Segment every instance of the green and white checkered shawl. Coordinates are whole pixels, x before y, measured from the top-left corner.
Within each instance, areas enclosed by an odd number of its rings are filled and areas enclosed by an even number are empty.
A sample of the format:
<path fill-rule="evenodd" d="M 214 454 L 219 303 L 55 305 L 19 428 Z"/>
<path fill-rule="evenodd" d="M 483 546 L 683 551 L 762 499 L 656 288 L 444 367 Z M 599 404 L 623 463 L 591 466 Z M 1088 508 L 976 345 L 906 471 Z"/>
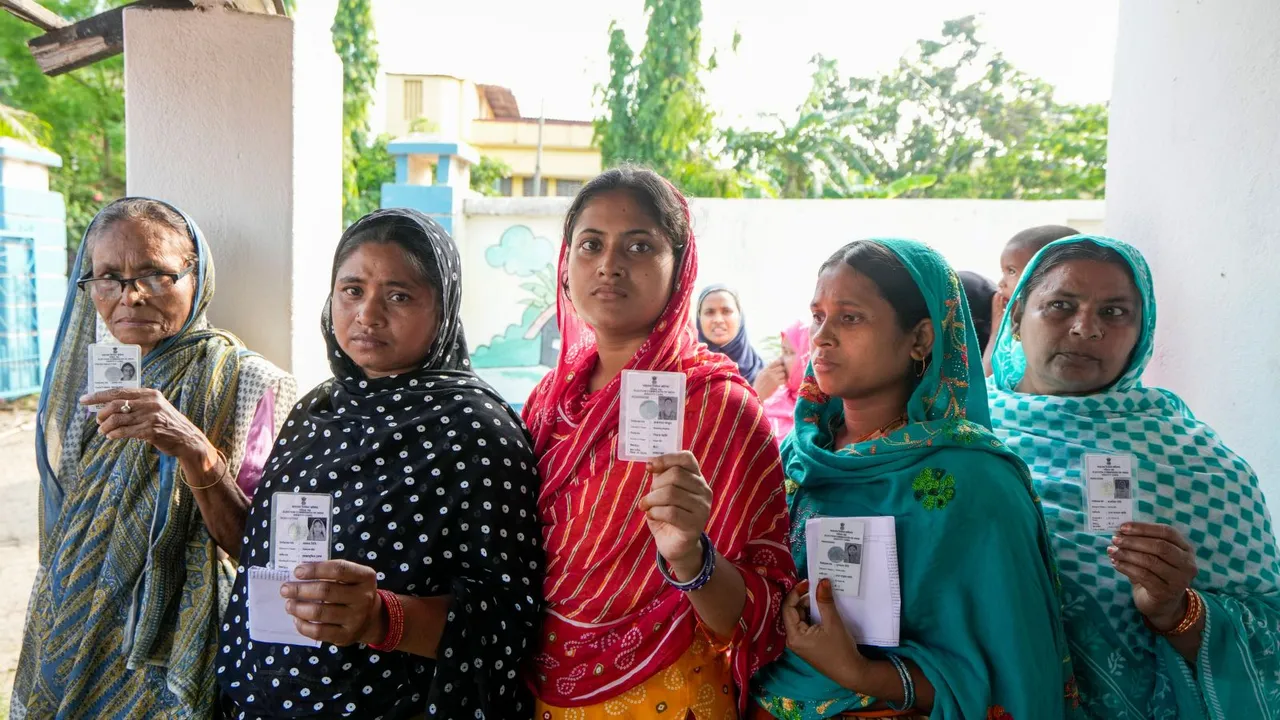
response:
<path fill-rule="evenodd" d="M 1109 238 L 1077 236 L 1055 242 L 1035 257 L 1022 275 L 1027 279 L 1050 247 L 1087 241 L 1116 250 L 1128 261 L 1143 299 L 1143 330 L 1129 367 L 1110 390 L 1084 397 L 1037 396 L 1015 392 L 1027 365 L 1021 343 L 1014 339 L 1006 317 L 994 356 L 994 376 L 987 382 L 995 434 L 1028 464 L 1041 499 L 1064 585 L 1064 617 L 1082 698 L 1091 714 L 1100 718 L 1220 718 L 1280 718 L 1280 567 L 1269 515 L 1255 472 L 1171 392 L 1142 385 L 1141 376 L 1152 356 L 1156 311 L 1151 272 L 1138 250 Z M 1084 453 L 1128 454 L 1134 457 L 1135 521 L 1162 523 L 1176 528 L 1197 550 L 1199 573 L 1193 585 L 1204 597 L 1207 613 L 1201 652 L 1192 667 L 1167 642 L 1147 631 L 1134 605 L 1129 582 L 1106 559 L 1110 535 L 1088 533 L 1082 465 Z M 1013 296 L 1020 297 L 1025 289 L 1020 283 Z"/>

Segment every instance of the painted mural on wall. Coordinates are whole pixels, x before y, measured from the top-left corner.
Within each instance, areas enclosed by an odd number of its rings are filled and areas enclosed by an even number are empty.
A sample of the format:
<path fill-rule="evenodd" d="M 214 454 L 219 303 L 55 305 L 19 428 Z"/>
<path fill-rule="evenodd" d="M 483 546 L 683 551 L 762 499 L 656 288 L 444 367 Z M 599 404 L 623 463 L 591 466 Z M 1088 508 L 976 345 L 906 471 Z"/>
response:
<path fill-rule="evenodd" d="M 518 322 L 510 324 L 503 334 L 494 336 L 485 344 L 478 346 L 472 354 L 473 366 L 478 369 L 535 368 L 538 377 L 555 364 L 558 356 L 560 340 L 556 319 L 555 246 L 548 238 L 536 235 L 527 225 L 513 225 L 503 232 L 497 243 L 485 249 L 485 260 L 489 266 L 520 279 L 520 287 L 526 296 L 519 301 L 525 307 Z"/>

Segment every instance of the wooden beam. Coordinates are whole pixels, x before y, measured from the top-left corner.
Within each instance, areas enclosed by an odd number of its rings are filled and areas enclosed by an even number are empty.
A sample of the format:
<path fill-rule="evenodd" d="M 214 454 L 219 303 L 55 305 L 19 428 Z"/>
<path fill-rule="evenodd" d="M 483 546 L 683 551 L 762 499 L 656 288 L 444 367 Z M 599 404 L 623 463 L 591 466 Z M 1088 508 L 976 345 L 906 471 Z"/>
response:
<path fill-rule="evenodd" d="M 193 6 L 187 0 L 140 0 L 47 33 L 29 41 L 28 46 L 43 73 L 50 76 L 56 76 L 94 63 L 121 53 L 123 49 L 123 11 L 131 7 L 140 7 L 170 9 L 188 9 Z"/>
<path fill-rule="evenodd" d="M 22 20 L 37 27 L 46 32 L 66 27 L 70 24 L 67 20 L 44 7 L 34 0 L 0 0 L 0 6 Z"/>

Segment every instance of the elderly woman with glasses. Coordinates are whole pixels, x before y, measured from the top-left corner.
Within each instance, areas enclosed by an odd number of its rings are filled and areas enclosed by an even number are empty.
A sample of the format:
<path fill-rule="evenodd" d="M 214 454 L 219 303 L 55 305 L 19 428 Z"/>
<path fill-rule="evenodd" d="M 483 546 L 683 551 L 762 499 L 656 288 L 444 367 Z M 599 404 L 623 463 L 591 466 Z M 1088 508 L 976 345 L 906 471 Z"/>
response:
<path fill-rule="evenodd" d="M 79 280 L 69 291 L 39 406 L 37 452 L 40 474 L 39 569 L 32 595 L 12 702 L 15 717 L 207 718 L 216 716 L 217 624 L 235 575 L 227 556 L 238 556 L 250 502 L 276 434 L 296 395 L 293 378 L 245 348 L 236 337 L 210 326 L 205 313 L 214 293 L 214 266 L 197 224 L 173 206 L 151 199 L 125 198 L 103 208 L 87 229 L 75 266 Z M 143 363 L 134 369 L 142 387 L 86 395 L 90 343 L 138 345 Z"/>

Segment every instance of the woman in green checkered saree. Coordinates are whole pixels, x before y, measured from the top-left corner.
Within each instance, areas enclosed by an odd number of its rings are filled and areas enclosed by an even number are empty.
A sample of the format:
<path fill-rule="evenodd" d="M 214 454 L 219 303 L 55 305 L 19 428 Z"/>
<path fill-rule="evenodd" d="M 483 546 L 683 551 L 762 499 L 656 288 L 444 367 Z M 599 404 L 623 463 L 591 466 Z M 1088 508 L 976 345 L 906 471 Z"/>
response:
<path fill-rule="evenodd" d="M 1171 392 L 1142 385 L 1141 377 L 1152 356 L 1157 313 L 1150 269 L 1136 248 L 1108 238 L 1076 235 L 1045 247 L 1025 270 L 997 340 L 989 389 L 995 433 L 1030 465 L 1053 539 L 1064 586 L 1064 616 L 1081 697 L 1091 714 L 1101 719 L 1280 718 L 1280 569 L 1269 517 L 1255 473 Z M 1090 484 L 1097 503 L 1107 491 L 1118 499 L 1131 492 L 1132 518 L 1112 533 L 1085 500 Z M 1132 467 L 1130 482 L 1107 481 L 1101 469 L 1085 469 L 1108 461 Z"/>

